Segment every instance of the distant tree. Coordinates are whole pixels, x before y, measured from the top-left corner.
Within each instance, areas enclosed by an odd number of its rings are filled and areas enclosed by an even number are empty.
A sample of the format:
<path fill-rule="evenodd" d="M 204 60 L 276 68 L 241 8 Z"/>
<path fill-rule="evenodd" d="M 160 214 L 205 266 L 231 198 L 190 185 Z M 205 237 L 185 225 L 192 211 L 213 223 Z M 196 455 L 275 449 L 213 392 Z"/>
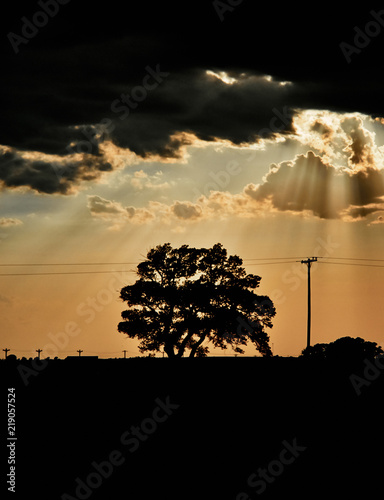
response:
<path fill-rule="evenodd" d="M 189 350 L 189 357 L 206 356 L 209 351 L 207 343 L 223 349 L 229 346 L 237 353 L 245 353 L 241 347 L 252 341 L 263 356 L 272 356 L 268 336 L 264 328 L 272 328 L 271 318 L 275 316 L 275 309 L 269 297 L 257 295 L 254 290 L 259 287 L 261 277 L 246 273 L 238 256 L 227 256 L 227 252 L 219 243 L 208 249 L 189 248 L 187 244 L 175 249 L 168 243 L 150 250 L 145 261 L 138 265 L 137 272 L 139 279 L 132 285 L 122 288 L 120 298 L 128 304 L 128 310 L 122 312 L 123 321 L 119 323 L 118 330 L 132 338 L 141 340 L 139 347 L 141 352 L 160 352 L 162 348 L 169 357 L 181 357 Z"/>
<path fill-rule="evenodd" d="M 312 346 L 310 346 L 306 348 L 302 351 L 301 356 L 304 357 L 314 359 L 325 359 L 326 357 L 326 352 L 328 344 L 323 343 L 319 343 Z"/>
<path fill-rule="evenodd" d="M 341 360 L 347 360 L 356 361 L 373 358 L 379 354 L 383 353 L 383 349 L 374 342 L 366 341 L 359 337 L 355 338 L 347 337 L 342 337 L 328 344 L 316 344 L 303 350 L 301 356 L 312 359 Z"/>

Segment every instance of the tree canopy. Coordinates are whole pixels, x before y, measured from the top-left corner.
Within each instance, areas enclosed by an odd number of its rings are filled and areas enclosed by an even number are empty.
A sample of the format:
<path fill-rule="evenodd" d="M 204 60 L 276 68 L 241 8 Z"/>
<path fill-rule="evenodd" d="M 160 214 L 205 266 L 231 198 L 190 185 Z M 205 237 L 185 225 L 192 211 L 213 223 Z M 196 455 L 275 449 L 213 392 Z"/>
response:
<path fill-rule="evenodd" d="M 318 343 L 303 350 L 301 355 L 307 358 L 314 359 L 321 359 L 331 361 L 361 361 L 367 358 L 368 359 L 373 358 L 383 352 L 382 348 L 374 342 L 366 341 L 360 337 L 352 338 L 347 336 L 340 338 L 335 341 L 328 344 L 324 343 Z"/>
<path fill-rule="evenodd" d="M 121 289 L 120 298 L 128 304 L 128 309 L 122 312 L 123 321 L 118 324 L 118 331 L 127 334 L 129 338 L 140 340 L 139 351 L 152 353 L 164 351 L 169 357 L 181 357 L 188 352 L 190 357 L 207 355 L 209 351 L 208 344 L 224 349 L 229 346 L 237 353 L 244 353 L 243 348 L 250 340 L 263 356 L 272 356 L 268 336 L 265 329 L 272 327 L 272 319 L 276 312 L 273 304 L 269 297 L 255 294 L 254 290 L 259 287 L 261 277 L 247 273 L 242 266 L 242 259 L 237 256 L 227 256 L 227 252 L 219 242 L 211 248 L 198 249 L 183 245 L 179 248 L 174 248 L 168 243 L 155 247 L 148 252 L 146 260 L 140 263 L 137 268 L 138 279 L 135 283 Z"/>

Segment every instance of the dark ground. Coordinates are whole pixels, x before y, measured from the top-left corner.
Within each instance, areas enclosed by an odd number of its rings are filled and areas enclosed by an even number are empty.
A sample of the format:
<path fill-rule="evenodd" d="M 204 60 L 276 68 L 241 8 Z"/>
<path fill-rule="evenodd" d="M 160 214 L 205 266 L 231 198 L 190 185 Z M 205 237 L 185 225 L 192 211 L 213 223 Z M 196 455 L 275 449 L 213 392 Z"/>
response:
<path fill-rule="evenodd" d="M 0 362 L 2 386 L 2 436 L 6 434 L 6 411 L 7 387 L 16 387 L 16 494 L 9 494 L 10 498 L 27 498 L 26 492 L 40 499 L 78 498 L 104 499 L 225 500 L 245 500 L 259 498 L 311 498 L 323 495 L 334 498 L 361 497 L 381 493 L 383 436 L 382 425 L 384 374 L 380 374 L 358 397 L 349 379 L 350 373 L 362 374 L 364 366 L 314 364 L 296 358 L 215 358 L 174 360 L 141 358 L 122 360 L 95 360 L 53 361 L 37 375 L 30 376 L 26 387 L 19 373 L 20 361 Z M 100 481 L 92 464 L 108 460 L 114 451 L 124 464 L 107 467 L 100 486 L 89 489 L 79 489 L 75 479 Z M 256 484 L 252 487 L 247 484 L 248 478 L 260 468 L 267 468 L 271 464 L 279 473 L 260 495 Z M 133 426 L 142 426 L 152 433 L 137 447 L 121 444 L 121 436 Z M 283 441 L 300 446 L 298 456 L 281 470 L 276 461 L 285 445 Z M 173 404 L 166 419 L 164 409 L 158 414 L 166 421 L 154 424 L 150 420 L 158 399 Z M 6 444 L 2 443 L 2 491 L 7 493 L 4 478 L 8 470 Z"/>

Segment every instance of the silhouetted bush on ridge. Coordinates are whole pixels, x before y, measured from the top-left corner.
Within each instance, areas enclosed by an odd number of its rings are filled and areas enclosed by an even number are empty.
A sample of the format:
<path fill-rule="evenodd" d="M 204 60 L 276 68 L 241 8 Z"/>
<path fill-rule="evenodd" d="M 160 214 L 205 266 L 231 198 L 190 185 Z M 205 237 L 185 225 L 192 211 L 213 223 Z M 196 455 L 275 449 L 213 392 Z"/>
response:
<path fill-rule="evenodd" d="M 372 359 L 378 355 L 384 353 L 383 349 L 374 342 L 367 341 L 359 337 L 355 338 L 354 338 L 348 336 L 337 339 L 336 341 L 326 344 L 327 343 L 319 343 L 306 348 L 302 351 L 301 356 L 307 359 L 318 360 L 323 360 L 331 362 L 344 363 L 350 363 L 361 362 L 365 359 Z"/>

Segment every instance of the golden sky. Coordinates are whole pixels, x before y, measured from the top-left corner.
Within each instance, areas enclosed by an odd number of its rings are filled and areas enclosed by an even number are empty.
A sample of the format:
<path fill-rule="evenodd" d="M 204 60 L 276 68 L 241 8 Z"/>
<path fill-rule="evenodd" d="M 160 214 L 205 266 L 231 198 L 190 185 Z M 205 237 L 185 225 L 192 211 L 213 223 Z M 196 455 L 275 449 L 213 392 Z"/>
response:
<path fill-rule="evenodd" d="M 277 311 L 273 328 L 269 333 L 274 354 L 298 356 L 306 344 L 306 306 L 307 282 L 306 267 L 297 260 L 318 255 L 320 262 L 312 267 L 312 343 L 329 342 L 343 336 L 359 337 L 384 345 L 384 336 L 381 327 L 384 270 L 381 266 L 384 220 L 384 121 L 356 112 L 346 113 L 323 110 L 295 110 L 289 130 L 280 131 L 285 110 L 281 107 L 270 114 L 269 132 L 246 142 L 211 137 L 206 140 L 190 132 L 176 132 L 171 139 L 178 154 L 166 155 L 151 153 L 144 157 L 107 139 L 97 144 L 103 159 L 111 168 L 92 171 L 94 175 L 86 176 L 87 157 L 77 153 L 64 160 L 78 166 L 79 175 L 72 181 L 68 175 L 65 191 L 49 192 L 39 189 L 35 180 L 19 185 L 3 184 L 0 235 L 2 261 L 0 287 L 0 308 L 2 344 L 20 357 L 35 355 L 35 350 L 41 347 L 46 355 L 64 357 L 81 348 L 85 354 L 97 354 L 101 357 L 120 357 L 124 348 L 130 356 L 138 355 L 137 343 L 116 331 L 124 305 L 119 298 L 119 289 L 135 280 L 134 269 L 150 248 L 169 241 L 173 246 L 209 247 L 220 241 L 228 251 L 241 257 L 247 271 L 262 277 L 259 292 L 273 298 Z M 269 77 L 233 77 L 209 70 L 204 77 L 220 83 L 220 88 L 255 85 L 289 87 L 288 82 L 277 82 Z M 63 166 L 64 161 L 60 156 L 29 150 L 17 151 L 3 145 L 3 155 L 17 155 L 33 169 L 40 162 Z M 13 274 L 112 271 L 116 273 L 30 275 L 17 277 Z M 95 266 L 65 265 L 72 263 L 103 263 Z M 246 355 L 257 355 L 254 345 L 246 349 Z M 211 355 L 232 354 L 228 351 L 211 350 Z M 25 264 L 56 264 L 52 266 L 29 266 Z"/>

